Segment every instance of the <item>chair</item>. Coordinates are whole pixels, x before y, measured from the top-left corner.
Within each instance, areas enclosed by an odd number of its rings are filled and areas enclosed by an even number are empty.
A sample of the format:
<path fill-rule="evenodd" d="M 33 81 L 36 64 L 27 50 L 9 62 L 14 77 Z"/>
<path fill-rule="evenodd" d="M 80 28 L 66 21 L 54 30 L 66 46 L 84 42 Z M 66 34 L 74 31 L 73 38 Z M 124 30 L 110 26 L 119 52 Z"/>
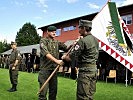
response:
<path fill-rule="evenodd" d="M 69 74 L 69 78 L 71 74 L 71 67 L 69 67 L 68 71 L 64 72 L 64 77 L 67 75 L 65 74 Z"/>
<path fill-rule="evenodd" d="M 106 82 L 107 84 L 107 79 L 110 78 L 114 78 L 116 84 L 116 70 L 110 70 L 109 72 L 109 76 L 106 76 Z"/>
<path fill-rule="evenodd" d="M 130 86 L 133 79 L 133 71 L 130 79 L 130 84 L 129 82 Z"/>

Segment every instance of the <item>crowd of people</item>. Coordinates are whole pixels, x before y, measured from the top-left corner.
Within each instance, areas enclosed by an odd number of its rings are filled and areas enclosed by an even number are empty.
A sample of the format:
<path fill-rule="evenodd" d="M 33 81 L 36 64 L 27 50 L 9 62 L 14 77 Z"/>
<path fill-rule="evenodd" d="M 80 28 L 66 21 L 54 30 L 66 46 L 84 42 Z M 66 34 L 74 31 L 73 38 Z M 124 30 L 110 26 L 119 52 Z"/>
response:
<path fill-rule="evenodd" d="M 7 54 L 6 56 L 2 55 L 0 57 L 0 68 L 4 68 L 8 69 L 9 67 L 9 56 Z"/>
<path fill-rule="evenodd" d="M 30 72 L 28 73 L 32 72 L 35 73 L 35 72 L 39 71 L 40 57 L 37 55 L 30 53 L 26 53 L 21 55 L 21 59 L 19 63 L 19 71 Z M 9 68 L 10 63 L 9 59 L 10 55 L 6 55 L 8 54 L 4 55 L 1 55 L 0 58 L 0 68 L 10 69 Z"/>

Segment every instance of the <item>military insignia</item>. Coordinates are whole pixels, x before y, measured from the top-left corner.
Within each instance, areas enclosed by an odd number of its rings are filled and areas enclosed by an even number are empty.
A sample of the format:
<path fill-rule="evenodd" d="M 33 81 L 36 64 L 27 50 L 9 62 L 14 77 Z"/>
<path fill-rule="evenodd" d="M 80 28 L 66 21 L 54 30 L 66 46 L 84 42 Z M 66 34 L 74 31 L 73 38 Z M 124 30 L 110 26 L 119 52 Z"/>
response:
<path fill-rule="evenodd" d="M 39 45 L 42 47 L 44 47 L 44 44 L 42 43 Z"/>
<path fill-rule="evenodd" d="M 18 56 L 20 56 L 20 53 L 18 53 Z"/>
<path fill-rule="evenodd" d="M 78 50 L 80 46 L 78 45 L 76 45 L 74 49 L 77 50 Z"/>

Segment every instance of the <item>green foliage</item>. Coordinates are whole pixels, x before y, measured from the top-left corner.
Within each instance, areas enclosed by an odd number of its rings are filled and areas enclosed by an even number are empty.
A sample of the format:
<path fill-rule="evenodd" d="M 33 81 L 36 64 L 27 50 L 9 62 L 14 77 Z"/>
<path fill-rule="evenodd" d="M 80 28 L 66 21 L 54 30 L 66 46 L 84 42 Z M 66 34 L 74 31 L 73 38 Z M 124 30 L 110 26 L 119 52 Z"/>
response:
<path fill-rule="evenodd" d="M 1 40 L 0 45 L 0 53 L 2 53 L 10 49 L 11 49 L 10 44 L 9 45 L 5 39 L 3 43 Z"/>
<path fill-rule="evenodd" d="M 37 93 L 39 88 L 38 79 L 38 73 L 35 73 L 19 72 L 19 78 L 18 91 L 17 91 L 13 93 L 9 93 L 7 90 L 11 85 L 9 80 L 9 76 L 8 71 L 7 69 L 1 69 L 0 67 L 0 100 L 37 100 L 38 98 L 39 97 L 35 94 Z M 116 85 L 113 81 L 113 83 L 109 82 L 107 83 L 104 81 L 98 81 L 97 84 L 97 88 L 96 92 L 94 96 L 94 100 L 133 100 L 132 89 L 133 91 L 133 85 L 131 85 L 127 87 L 125 87 L 125 83 L 116 83 Z M 75 80 L 74 80 L 67 78 L 62 77 L 58 77 L 58 89 L 57 100 L 76 100 L 76 85 Z"/>
<path fill-rule="evenodd" d="M 18 46 L 25 46 L 29 45 L 38 44 L 40 40 L 40 37 L 37 33 L 36 28 L 33 24 L 29 23 L 26 23 L 22 26 L 23 27 L 19 29 L 19 33 L 18 31 L 16 37 L 15 41 L 16 41 Z"/>

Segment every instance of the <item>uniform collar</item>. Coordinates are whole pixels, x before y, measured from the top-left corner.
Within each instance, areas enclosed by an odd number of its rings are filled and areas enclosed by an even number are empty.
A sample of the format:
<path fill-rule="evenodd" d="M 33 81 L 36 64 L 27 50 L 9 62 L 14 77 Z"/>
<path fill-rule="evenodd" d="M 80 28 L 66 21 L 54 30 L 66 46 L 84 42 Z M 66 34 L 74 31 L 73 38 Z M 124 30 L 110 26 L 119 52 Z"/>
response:
<path fill-rule="evenodd" d="M 49 37 L 45 37 L 50 41 L 54 41 L 55 40 Z"/>
<path fill-rule="evenodd" d="M 89 32 L 86 34 L 84 34 L 86 35 L 82 37 L 85 37 L 89 35 L 93 35 Z"/>
<path fill-rule="evenodd" d="M 13 50 L 12 48 L 12 51 L 16 51 L 17 49 L 18 48 L 14 48 Z"/>

